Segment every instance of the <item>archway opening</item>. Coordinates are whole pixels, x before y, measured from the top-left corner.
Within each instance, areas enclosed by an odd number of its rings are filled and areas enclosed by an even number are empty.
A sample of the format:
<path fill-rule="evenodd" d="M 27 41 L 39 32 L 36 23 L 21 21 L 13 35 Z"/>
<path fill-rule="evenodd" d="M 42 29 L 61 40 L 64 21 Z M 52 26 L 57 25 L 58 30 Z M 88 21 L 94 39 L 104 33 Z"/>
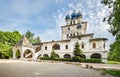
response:
<path fill-rule="evenodd" d="M 15 55 L 18 60 L 21 56 L 19 48 L 18 50 L 17 50 Z"/>
<path fill-rule="evenodd" d="M 39 59 L 41 58 L 41 54 L 36 58 Z"/>
<path fill-rule="evenodd" d="M 71 58 L 71 55 L 70 54 L 66 54 L 65 53 L 64 58 Z"/>
<path fill-rule="evenodd" d="M 32 58 L 33 54 L 32 51 L 27 49 L 28 50 L 25 50 L 24 54 L 23 54 L 25 58 Z"/>
<path fill-rule="evenodd" d="M 43 57 L 45 58 L 49 58 L 48 54 L 44 54 Z"/>
<path fill-rule="evenodd" d="M 81 58 L 85 58 L 87 57 L 83 54 L 82 53 Z"/>
<path fill-rule="evenodd" d="M 96 54 L 92 54 L 91 57 L 92 58 L 102 59 L 101 58 L 101 54 L 95 53 Z"/>
<path fill-rule="evenodd" d="M 60 50 L 60 45 L 58 44 L 54 44 L 52 48 L 55 50 Z"/>
<path fill-rule="evenodd" d="M 57 54 L 55 54 L 56 58 L 59 58 L 59 55 Z"/>

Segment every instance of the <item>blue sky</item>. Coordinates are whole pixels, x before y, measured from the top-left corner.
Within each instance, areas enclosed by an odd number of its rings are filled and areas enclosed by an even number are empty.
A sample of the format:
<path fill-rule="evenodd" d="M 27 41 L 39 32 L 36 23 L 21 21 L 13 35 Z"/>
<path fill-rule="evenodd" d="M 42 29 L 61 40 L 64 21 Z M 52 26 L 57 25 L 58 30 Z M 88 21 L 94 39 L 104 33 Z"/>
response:
<path fill-rule="evenodd" d="M 93 37 L 105 37 L 109 39 L 109 40 L 107 43 L 108 45 L 114 41 L 114 37 L 106 30 L 110 27 L 109 26 L 107 23 L 108 22 L 102 22 L 102 21 L 104 17 L 109 15 L 109 11 L 111 11 L 104 6 L 100 3 L 100 0 L 0 0 L 0 30 L 7 31 L 12 31 L 17 30 L 21 32 L 23 34 L 28 30 L 29 30 L 35 34 L 36 36 L 40 36 L 41 40 L 43 41 L 60 40 L 61 36 L 61 26 L 65 25 L 65 15 L 69 13 L 70 14 L 72 13 L 73 9 L 80 10 L 82 10 L 81 11 L 83 15 L 83 20 L 88 22 L 87 34 L 88 33 L 93 33 L 96 35 Z M 107 50 L 109 47 L 110 46 L 107 46 Z"/>

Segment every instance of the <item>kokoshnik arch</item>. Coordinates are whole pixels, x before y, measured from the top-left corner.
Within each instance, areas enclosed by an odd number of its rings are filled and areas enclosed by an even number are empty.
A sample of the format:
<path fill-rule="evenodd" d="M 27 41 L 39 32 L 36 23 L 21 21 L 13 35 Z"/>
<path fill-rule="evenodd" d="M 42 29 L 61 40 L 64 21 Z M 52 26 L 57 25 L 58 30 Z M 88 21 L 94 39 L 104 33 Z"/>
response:
<path fill-rule="evenodd" d="M 36 44 L 32 45 L 25 36 L 13 47 L 13 58 L 17 58 L 16 55 L 17 50 L 19 50 L 20 54 L 20 59 L 26 59 L 30 58 L 34 60 L 35 60 L 39 57 L 47 56 L 49 57 L 51 56 L 52 48 L 54 48 L 54 50 L 56 53 L 58 57 L 63 58 L 69 58 L 73 57 L 73 52 L 75 47 L 75 43 L 78 42 L 80 45 L 80 49 L 82 49 L 83 53 L 85 58 L 99 58 L 103 60 L 101 61 L 107 63 L 107 56 L 108 58 L 107 51 L 105 49 L 105 45 L 107 40 L 109 39 L 105 38 L 96 38 L 92 37 L 95 35 L 93 33 L 87 34 L 86 32 L 87 26 L 87 22 L 83 21 L 82 19 L 82 15 L 80 11 L 77 12 L 75 9 L 71 15 L 67 14 L 65 18 L 66 24 L 65 26 L 61 26 L 62 32 L 62 39 L 57 41 L 55 41 L 41 42 L 40 44 Z"/>

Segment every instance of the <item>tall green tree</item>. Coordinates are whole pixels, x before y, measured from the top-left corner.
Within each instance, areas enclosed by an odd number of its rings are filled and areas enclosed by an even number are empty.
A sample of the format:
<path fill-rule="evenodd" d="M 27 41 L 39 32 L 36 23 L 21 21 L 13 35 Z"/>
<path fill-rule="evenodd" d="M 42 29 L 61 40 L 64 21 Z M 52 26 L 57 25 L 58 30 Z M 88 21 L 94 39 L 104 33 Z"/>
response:
<path fill-rule="evenodd" d="M 110 54 L 109 58 L 116 61 L 120 61 L 120 0 L 102 0 L 102 3 L 106 5 L 107 6 L 109 6 L 107 7 L 111 9 L 112 8 L 113 9 L 110 14 L 109 17 L 104 18 L 104 21 L 106 21 L 110 24 L 110 28 L 109 32 L 111 32 L 114 37 L 115 35 L 115 42 L 114 43 L 110 45 Z"/>
<path fill-rule="evenodd" d="M 81 57 L 82 56 L 82 52 L 83 52 L 80 48 L 80 46 L 78 42 L 76 42 L 73 54 L 75 55 L 73 56 L 80 56 Z"/>
<path fill-rule="evenodd" d="M 36 43 L 40 43 L 41 41 L 39 35 L 38 37 L 34 37 L 34 33 L 33 33 L 28 30 L 25 34 L 25 35 L 32 44 Z"/>
<path fill-rule="evenodd" d="M 57 58 L 57 56 L 54 50 L 54 48 L 52 48 L 51 57 L 51 59 L 53 59 Z"/>
<path fill-rule="evenodd" d="M 32 44 L 33 42 L 34 33 L 33 33 L 28 30 L 25 34 L 25 35 Z"/>
<path fill-rule="evenodd" d="M 41 41 L 39 36 L 37 37 L 35 37 L 33 41 L 33 43 L 40 43 Z"/>

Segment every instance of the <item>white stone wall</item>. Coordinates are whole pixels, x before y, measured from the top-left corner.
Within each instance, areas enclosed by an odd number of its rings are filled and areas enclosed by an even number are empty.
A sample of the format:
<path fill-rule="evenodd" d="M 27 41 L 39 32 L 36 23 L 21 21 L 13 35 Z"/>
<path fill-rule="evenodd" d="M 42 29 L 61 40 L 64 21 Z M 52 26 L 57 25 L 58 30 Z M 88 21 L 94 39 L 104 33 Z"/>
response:
<path fill-rule="evenodd" d="M 87 23 L 81 23 L 82 27 L 81 29 L 77 29 L 77 27 L 80 24 L 70 25 L 70 26 L 64 26 L 64 27 L 62 27 L 62 40 L 66 40 L 67 39 L 67 33 L 68 35 L 71 36 L 71 33 L 73 37 L 75 33 L 75 36 L 80 35 L 80 34 L 86 34 Z M 68 28 L 70 28 L 68 29 Z M 69 29 L 71 29 L 69 30 Z"/>
<path fill-rule="evenodd" d="M 91 41 L 90 44 L 90 51 L 105 51 L 104 46 L 104 42 L 106 41 L 101 40 L 97 40 L 95 41 Z M 93 43 L 96 43 L 96 48 L 93 48 Z"/>

